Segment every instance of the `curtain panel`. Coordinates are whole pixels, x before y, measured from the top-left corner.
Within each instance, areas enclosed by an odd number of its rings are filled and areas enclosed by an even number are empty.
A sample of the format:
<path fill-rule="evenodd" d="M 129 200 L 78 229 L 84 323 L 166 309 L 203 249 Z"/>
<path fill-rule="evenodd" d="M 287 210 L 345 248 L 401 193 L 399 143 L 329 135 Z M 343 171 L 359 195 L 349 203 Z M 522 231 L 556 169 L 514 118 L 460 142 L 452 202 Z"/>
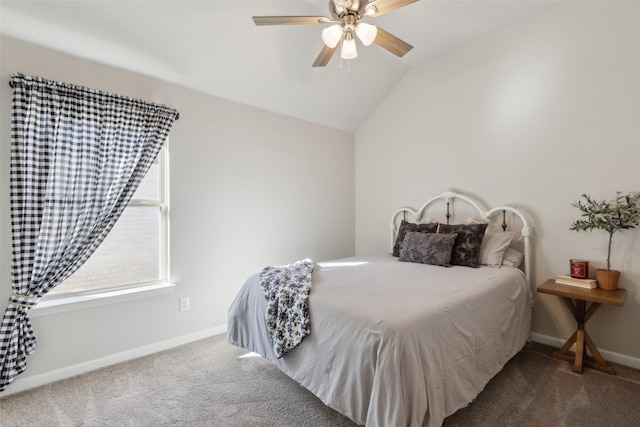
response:
<path fill-rule="evenodd" d="M 12 295 L 0 326 L 0 391 L 4 390 L 26 367 L 26 356 L 35 351 L 36 341 L 28 313 L 41 297 L 76 271 L 98 247 L 115 224 L 158 154 L 178 114 L 176 110 L 160 105 L 62 82 L 17 74 L 9 77 L 13 91 L 11 134 L 11 168 L 10 187 L 12 242 Z"/>

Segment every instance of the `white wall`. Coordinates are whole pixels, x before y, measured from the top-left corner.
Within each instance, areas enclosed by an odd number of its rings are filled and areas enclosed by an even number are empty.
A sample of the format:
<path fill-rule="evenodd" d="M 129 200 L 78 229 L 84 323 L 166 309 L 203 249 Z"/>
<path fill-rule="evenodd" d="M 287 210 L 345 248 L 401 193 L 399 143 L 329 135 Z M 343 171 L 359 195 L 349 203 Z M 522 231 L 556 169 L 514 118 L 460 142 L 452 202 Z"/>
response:
<path fill-rule="evenodd" d="M 411 70 L 356 134 L 356 254 L 387 250 L 389 216 L 400 206 L 420 207 L 429 197 L 450 188 L 479 197 L 488 206 L 511 204 L 524 209 L 534 223 L 536 247 L 534 281 L 538 283 L 568 272 L 569 258 L 589 259 L 593 266 L 602 267 L 606 258 L 606 233 L 596 231 L 590 234 L 569 231 L 570 223 L 580 215 L 577 209 L 570 206 L 584 192 L 602 200 L 614 197 L 616 191 L 640 191 L 640 2 L 570 2 L 546 13 L 454 49 Z M 623 272 L 620 286 L 627 289 L 625 307 L 602 306 L 586 326 L 596 345 L 618 360 L 640 366 L 640 229 L 615 235 L 611 266 Z M 535 295 L 533 337 L 557 343 L 572 334 L 575 325 L 558 297 Z"/>
<path fill-rule="evenodd" d="M 9 208 L 9 161 L 11 90 L 8 84 L 9 74 L 16 72 L 69 82 L 169 105 L 181 113 L 170 134 L 171 250 L 171 279 L 177 286 L 175 293 L 95 308 L 34 318 L 32 323 L 39 342 L 36 353 L 28 357 L 28 368 L 4 394 L 15 391 L 24 385 L 88 368 L 120 358 L 223 330 L 229 305 L 246 278 L 266 265 L 288 263 L 304 257 L 321 260 L 354 255 L 354 138 L 351 134 L 209 96 L 150 78 L 80 59 L 4 37 L 1 42 L 0 90 L 1 94 L 0 169 L 0 296 L 2 313 L 11 294 L 10 281 L 11 248 Z M 178 300 L 184 296 L 190 297 L 191 310 L 178 312 Z"/>

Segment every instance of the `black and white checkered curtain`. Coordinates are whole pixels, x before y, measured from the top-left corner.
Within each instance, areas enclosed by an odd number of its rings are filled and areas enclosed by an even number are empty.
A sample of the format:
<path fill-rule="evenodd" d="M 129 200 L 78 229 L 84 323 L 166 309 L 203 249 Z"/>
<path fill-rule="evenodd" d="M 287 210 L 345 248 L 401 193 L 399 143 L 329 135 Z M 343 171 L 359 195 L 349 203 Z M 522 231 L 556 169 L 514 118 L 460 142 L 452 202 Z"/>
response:
<path fill-rule="evenodd" d="M 167 107 L 69 84 L 16 74 L 11 76 L 10 84 L 13 89 L 11 136 L 11 215 L 13 244 L 12 283 L 13 292 L 0 327 L 0 391 L 4 390 L 26 367 L 26 356 L 35 350 L 36 340 L 27 311 L 38 303 L 38 299 L 67 278 L 85 262 L 107 236 L 158 154 L 178 113 Z"/>

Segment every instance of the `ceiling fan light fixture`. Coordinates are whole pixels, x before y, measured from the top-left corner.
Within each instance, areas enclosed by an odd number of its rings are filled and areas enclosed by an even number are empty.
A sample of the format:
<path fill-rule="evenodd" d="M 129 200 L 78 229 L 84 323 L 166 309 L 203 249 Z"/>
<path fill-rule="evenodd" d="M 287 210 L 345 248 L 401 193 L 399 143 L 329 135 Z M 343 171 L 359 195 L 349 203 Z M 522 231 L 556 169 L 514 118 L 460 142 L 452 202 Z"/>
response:
<path fill-rule="evenodd" d="M 342 59 L 353 59 L 358 56 L 356 48 L 355 40 L 351 32 L 348 32 L 345 37 L 342 44 L 341 55 Z"/>
<path fill-rule="evenodd" d="M 371 45 L 375 40 L 377 36 L 377 27 L 373 25 L 362 22 L 357 24 L 355 31 L 357 35 L 364 45 L 367 46 Z"/>
<path fill-rule="evenodd" d="M 322 31 L 322 39 L 325 45 L 330 48 L 335 48 L 342 37 L 343 31 L 342 26 L 338 24 L 334 24 L 326 28 Z"/>

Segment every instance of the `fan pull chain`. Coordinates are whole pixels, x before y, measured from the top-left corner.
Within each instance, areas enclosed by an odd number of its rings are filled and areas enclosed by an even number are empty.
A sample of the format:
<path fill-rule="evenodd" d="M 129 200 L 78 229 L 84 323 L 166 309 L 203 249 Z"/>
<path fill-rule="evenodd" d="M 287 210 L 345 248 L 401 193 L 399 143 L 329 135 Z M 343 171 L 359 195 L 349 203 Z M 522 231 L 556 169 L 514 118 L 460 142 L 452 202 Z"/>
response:
<path fill-rule="evenodd" d="M 348 59 L 347 62 L 347 67 L 348 75 L 350 76 L 351 71 L 350 64 L 350 59 Z M 340 57 L 340 67 L 342 70 L 343 66 L 343 59 L 344 58 Z"/>

